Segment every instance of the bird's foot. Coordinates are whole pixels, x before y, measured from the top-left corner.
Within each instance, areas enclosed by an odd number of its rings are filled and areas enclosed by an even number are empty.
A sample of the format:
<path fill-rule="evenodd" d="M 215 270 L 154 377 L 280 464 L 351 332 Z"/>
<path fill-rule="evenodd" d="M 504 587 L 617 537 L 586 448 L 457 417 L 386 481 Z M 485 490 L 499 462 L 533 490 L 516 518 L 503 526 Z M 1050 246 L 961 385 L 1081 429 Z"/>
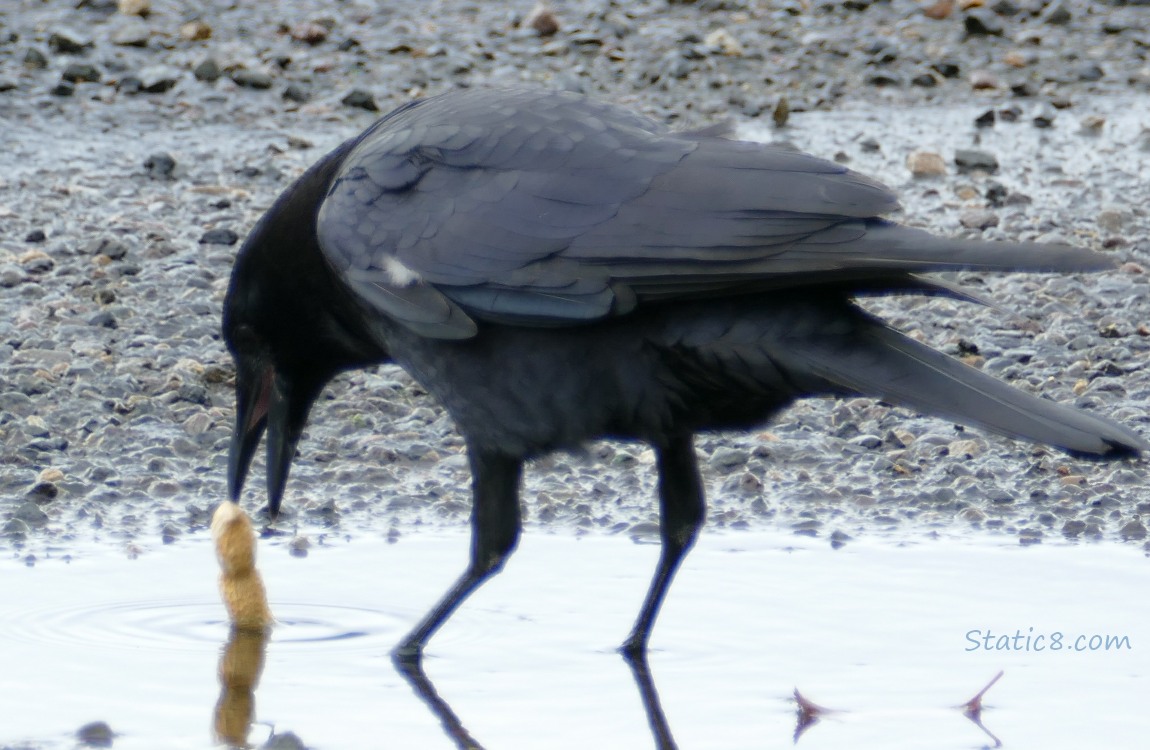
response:
<path fill-rule="evenodd" d="M 392 650 L 391 655 L 393 663 L 399 668 L 403 670 L 422 670 L 423 644 L 415 641 L 403 641 Z"/>

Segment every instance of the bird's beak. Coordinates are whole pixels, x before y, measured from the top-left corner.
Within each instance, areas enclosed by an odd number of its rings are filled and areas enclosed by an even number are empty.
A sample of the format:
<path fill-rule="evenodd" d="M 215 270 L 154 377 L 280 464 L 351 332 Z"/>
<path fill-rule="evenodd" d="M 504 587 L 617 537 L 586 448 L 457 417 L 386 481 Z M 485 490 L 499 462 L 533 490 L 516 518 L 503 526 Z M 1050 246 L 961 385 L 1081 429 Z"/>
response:
<path fill-rule="evenodd" d="M 275 376 L 272 380 L 270 402 L 267 418 L 266 465 L 269 515 L 274 520 L 278 514 L 282 497 L 291 465 L 306 417 L 307 407 L 303 409 L 302 416 L 297 413 L 295 398 L 297 394 L 293 393 L 283 378 Z"/>
<path fill-rule="evenodd" d="M 255 451 L 265 430 L 272 394 L 274 379 L 274 369 L 268 366 L 255 370 L 241 366 L 237 369 L 236 392 L 236 422 L 230 447 L 228 472 L 229 494 L 233 501 L 238 501 Z"/>
<path fill-rule="evenodd" d="M 266 466 L 269 516 L 274 520 L 278 514 L 292 461 L 315 394 L 284 377 L 269 365 L 247 368 L 240 366 L 237 372 L 237 392 L 236 425 L 231 444 L 229 459 L 229 491 L 233 501 L 238 501 L 254 453 L 266 431 Z"/>

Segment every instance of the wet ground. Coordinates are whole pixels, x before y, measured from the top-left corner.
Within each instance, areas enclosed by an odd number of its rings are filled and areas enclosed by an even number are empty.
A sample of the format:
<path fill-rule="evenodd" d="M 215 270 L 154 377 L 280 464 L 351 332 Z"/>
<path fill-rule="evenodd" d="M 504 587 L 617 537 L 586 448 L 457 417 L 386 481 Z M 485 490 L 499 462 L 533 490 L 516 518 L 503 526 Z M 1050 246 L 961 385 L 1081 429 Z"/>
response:
<path fill-rule="evenodd" d="M 223 460 L 232 420 L 231 363 L 218 338 L 219 309 L 237 242 L 295 174 L 378 116 L 351 92 L 371 94 L 380 109 L 457 84 L 529 84 L 581 89 L 688 127 L 733 118 L 742 137 L 786 141 L 889 182 L 904 196 L 903 220 L 943 233 L 1068 241 L 1114 254 L 1119 269 L 1090 277 L 958 277 L 999 308 L 917 299 L 866 303 L 897 326 L 1030 391 L 1096 411 L 1150 434 L 1150 71 L 1144 9 L 1097 2 L 1005 2 L 932 20 L 912 1 L 828 3 L 557 3 L 558 32 L 544 37 L 527 23 L 531 3 L 197 3 L 154 2 L 146 18 L 116 13 L 114 2 L 12 0 L 0 9 L 0 748 L 70 747 L 81 723 L 107 720 L 120 747 L 202 747 L 210 742 L 218 655 L 226 639 L 205 525 L 224 490 Z M 1146 590 L 1146 459 L 1100 465 L 860 400 L 801 403 L 759 433 L 699 437 L 710 504 L 709 532 L 675 587 L 655 635 L 652 666 L 671 728 L 683 747 L 783 745 L 794 731 L 793 687 L 841 713 L 828 715 L 801 738 L 806 747 L 977 747 L 994 742 L 950 707 L 968 699 L 1001 668 L 1008 673 L 987 695 L 986 726 L 1016 747 L 1121 744 L 1140 714 L 1131 697 L 1146 694 L 1145 619 L 1131 593 Z M 340 378 L 315 410 L 288 488 L 288 517 L 263 545 L 273 604 L 284 623 L 270 644 L 255 717 L 321 748 L 392 739 L 395 746 L 450 746 L 435 721 L 389 664 L 387 649 L 463 565 L 468 478 L 460 440 L 439 408 L 399 369 L 387 368 Z M 652 455 L 640 446 L 602 443 L 535 463 L 524 486 L 529 537 L 506 575 L 491 583 L 434 641 L 427 672 L 470 732 L 488 747 L 580 745 L 641 746 L 650 736 L 632 675 L 611 649 L 626 633 L 653 565 L 655 521 Z M 965 652 L 963 633 L 984 627 L 1131 636 L 1131 652 L 1050 655 Z M 944 174 L 914 178 L 906 162 L 915 151 L 938 154 Z M 959 168 L 959 149 L 982 150 L 983 168 Z M 785 98 L 792 114 L 780 130 L 771 116 Z M 254 514 L 263 502 L 256 482 L 244 502 Z M 286 543 L 313 548 L 304 559 L 287 556 Z"/>

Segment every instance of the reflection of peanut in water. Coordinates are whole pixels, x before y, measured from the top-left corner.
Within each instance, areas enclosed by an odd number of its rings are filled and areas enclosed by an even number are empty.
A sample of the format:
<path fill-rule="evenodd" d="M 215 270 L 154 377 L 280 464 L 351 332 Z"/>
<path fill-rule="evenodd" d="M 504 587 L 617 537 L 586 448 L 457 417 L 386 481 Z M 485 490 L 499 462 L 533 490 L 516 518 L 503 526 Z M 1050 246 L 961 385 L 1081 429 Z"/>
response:
<path fill-rule="evenodd" d="M 255 566 L 255 534 L 250 520 L 244 511 L 234 502 L 227 501 L 220 504 L 213 516 L 211 530 L 221 568 L 220 584 L 222 597 L 230 616 L 233 627 L 242 630 L 266 630 L 273 622 L 262 580 Z"/>

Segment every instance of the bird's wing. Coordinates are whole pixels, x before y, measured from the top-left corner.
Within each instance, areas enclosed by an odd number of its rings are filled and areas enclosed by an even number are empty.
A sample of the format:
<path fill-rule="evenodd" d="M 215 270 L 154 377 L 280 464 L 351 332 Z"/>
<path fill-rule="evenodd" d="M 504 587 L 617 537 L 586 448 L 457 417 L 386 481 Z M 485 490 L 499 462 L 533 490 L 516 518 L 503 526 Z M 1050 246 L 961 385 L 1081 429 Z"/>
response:
<path fill-rule="evenodd" d="M 781 147 L 716 138 L 707 133 L 677 134 L 624 109 L 559 92 L 467 90 L 409 104 L 381 120 L 349 151 L 320 208 L 317 233 L 326 258 L 363 300 L 424 336 L 461 339 L 475 333 L 475 318 L 538 325 L 570 324 L 628 312 L 640 301 L 744 292 L 751 288 L 792 285 L 807 277 L 849 280 L 852 274 L 898 274 L 979 264 L 950 257 L 961 250 L 917 231 L 872 218 L 896 208 L 896 197 L 884 186 L 833 163 Z M 983 243 L 966 243 L 975 255 L 986 255 Z"/>

